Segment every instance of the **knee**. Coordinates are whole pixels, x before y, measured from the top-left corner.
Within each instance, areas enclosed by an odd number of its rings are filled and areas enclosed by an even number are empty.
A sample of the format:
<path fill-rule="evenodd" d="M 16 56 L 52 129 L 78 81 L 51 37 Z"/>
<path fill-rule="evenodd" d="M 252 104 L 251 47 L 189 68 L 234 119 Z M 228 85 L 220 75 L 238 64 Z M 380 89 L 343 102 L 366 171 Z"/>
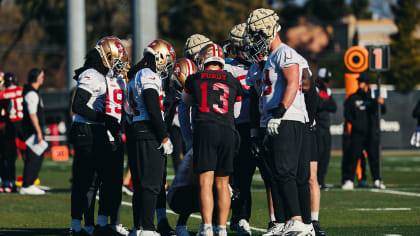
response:
<path fill-rule="evenodd" d="M 314 186 L 318 184 L 318 182 L 316 174 L 311 174 L 310 179 L 309 177 L 309 182 L 310 186 Z"/>

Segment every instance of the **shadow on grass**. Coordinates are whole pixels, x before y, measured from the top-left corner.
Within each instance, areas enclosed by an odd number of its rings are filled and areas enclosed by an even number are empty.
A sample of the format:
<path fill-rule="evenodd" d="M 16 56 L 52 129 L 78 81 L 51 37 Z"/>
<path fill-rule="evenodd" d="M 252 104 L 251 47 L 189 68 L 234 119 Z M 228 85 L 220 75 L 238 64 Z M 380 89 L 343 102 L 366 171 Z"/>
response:
<path fill-rule="evenodd" d="M 69 229 L 67 228 L 56 229 L 46 228 L 0 228 L 0 236 L 30 236 L 28 235 L 35 236 L 51 236 L 55 235 L 60 236 L 66 236 L 70 235 L 69 233 Z"/>

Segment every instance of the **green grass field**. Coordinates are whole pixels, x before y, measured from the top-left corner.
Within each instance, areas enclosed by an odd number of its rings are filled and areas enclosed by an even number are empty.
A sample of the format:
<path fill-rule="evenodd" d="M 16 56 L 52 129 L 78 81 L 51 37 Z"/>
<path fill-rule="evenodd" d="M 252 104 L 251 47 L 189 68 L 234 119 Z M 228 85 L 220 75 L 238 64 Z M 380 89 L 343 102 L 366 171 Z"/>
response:
<path fill-rule="evenodd" d="M 384 152 L 383 163 L 383 175 L 384 181 L 388 187 L 386 191 L 374 191 L 368 188 L 364 189 L 357 189 L 351 192 L 343 192 L 339 187 L 341 180 L 341 156 L 332 156 L 326 183 L 335 186 L 328 191 L 322 191 L 322 197 L 320 219 L 322 225 L 329 235 L 420 235 L 420 152 Z M 22 196 L 18 194 L 0 194 L 0 235 L 67 235 L 70 219 L 70 194 L 71 162 L 53 162 L 47 158 L 44 163 L 40 174 L 41 184 L 54 189 L 44 196 Z M 253 184 L 253 204 L 252 217 L 250 221 L 251 226 L 261 229 L 265 229 L 269 220 L 267 212 L 267 207 L 264 187 L 260 177 L 256 174 Z M 123 196 L 123 204 L 121 212 L 121 221 L 127 228 L 132 228 L 131 197 Z M 196 232 L 201 220 L 197 218 L 190 218 L 188 225 L 189 231 Z M 22 173 L 23 162 L 19 159 L 17 163 L 17 171 L 18 175 Z M 169 221 L 174 227 L 176 220 L 176 215 L 168 214 Z M 168 167 L 168 175 L 173 175 L 172 167 Z M 253 235 L 260 235 L 261 231 L 255 230 Z M 371 181 L 369 173 L 367 179 Z"/>

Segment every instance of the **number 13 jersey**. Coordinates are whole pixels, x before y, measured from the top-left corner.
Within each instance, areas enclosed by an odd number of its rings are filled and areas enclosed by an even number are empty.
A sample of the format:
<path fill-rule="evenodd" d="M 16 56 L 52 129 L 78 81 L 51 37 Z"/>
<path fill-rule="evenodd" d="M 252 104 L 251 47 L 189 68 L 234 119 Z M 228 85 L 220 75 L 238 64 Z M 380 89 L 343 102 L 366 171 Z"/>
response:
<path fill-rule="evenodd" d="M 227 125 L 233 128 L 234 126 L 234 103 L 242 100 L 242 87 L 239 81 L 233 77 L 231 73 L 220 70 L 204 70 L 188 77 L 185 84 L 184 91 L 192 96 L 197 107 L 197 111 L 194 118 L 194 123 L 205 122 L 217 122 L 221 124 Z"/>

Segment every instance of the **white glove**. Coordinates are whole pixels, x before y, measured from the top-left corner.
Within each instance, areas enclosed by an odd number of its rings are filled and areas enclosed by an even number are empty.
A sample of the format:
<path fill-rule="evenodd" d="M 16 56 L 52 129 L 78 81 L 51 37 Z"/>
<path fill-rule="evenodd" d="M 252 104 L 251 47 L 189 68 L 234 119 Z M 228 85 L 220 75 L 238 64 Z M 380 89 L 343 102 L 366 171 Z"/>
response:
<path fill-rule="evenodd" d="M 163 154 L 168 155 L 172 153 L 173 151 L 173 145 L 170 139 L 168 138 L 166 142 L 162 142 L 161 145 L 157 148 L 159 149 L 163 148 Z"/>
<path fill-rule="evenodd" d="M 269 120 L 267 126 L 267 131 L 268 135 L 273 136 L 278 134 L 278 128 L 281 122 L 281 119 L 275 119 L 273 118 Z"/>

